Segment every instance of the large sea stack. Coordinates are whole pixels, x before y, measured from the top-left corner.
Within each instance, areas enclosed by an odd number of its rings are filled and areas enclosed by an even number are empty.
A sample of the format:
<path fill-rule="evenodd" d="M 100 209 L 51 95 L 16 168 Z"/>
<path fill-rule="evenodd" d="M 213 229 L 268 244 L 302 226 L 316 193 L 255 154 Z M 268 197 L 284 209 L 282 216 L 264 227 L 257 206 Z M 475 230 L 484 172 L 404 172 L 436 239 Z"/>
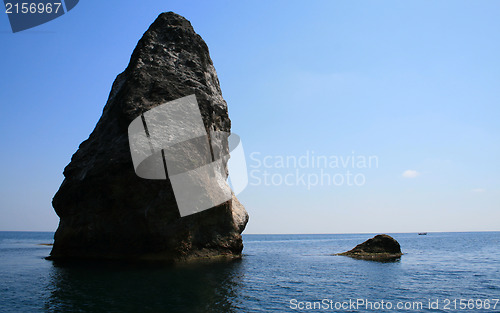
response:
<path fill-rule="evenodd" d="M 210 209 L 181 218 L 170 181 L 144 179 L 137 176 L 132 163 L 128 137 L 128 126 L 134 119 L 152 108 L 172 100 L 195 94 L 206 130 L 229 132 L 231 126 L 226 103 L 222 96 L 216 72 L 209 54 L 208 47 L 186 19 L 171 12 L 160 14 L 138 42 L 127 67 L 115 80 L 101 117 L 89 138 L 81 144 L 64 171 L 65 179 L 53 199 L 53 206 L 60 220 L 50 258 L 55 260 L 76 259 L 96 259 L 159 260 L 178 262 L 217 257 L 240 258 L 243 246 L 241 234 L 248 220 L 248 216 L 244 208 L 234 196 L 231 200 Z"/>

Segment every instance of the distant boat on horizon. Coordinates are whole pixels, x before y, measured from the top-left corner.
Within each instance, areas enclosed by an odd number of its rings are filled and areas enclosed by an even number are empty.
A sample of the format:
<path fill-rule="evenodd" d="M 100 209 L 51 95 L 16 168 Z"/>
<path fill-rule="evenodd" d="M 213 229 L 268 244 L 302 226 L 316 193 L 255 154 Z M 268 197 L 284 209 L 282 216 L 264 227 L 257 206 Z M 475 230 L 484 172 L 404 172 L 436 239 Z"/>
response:
<path fill-rule="evenodd" d="M 418 235 L 427 235 L 427 232 L 419 232 Z"/>

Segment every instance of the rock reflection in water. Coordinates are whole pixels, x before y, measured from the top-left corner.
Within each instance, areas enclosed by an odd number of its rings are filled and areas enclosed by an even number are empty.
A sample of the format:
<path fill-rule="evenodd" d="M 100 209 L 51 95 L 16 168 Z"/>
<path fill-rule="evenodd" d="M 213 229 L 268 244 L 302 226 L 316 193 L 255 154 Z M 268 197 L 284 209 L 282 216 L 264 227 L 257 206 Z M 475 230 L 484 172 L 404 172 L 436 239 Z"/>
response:
<path fill-rule="evenodd" d="M 51 295 L 45 306 L 47 311 L 76 312 L 233 312 L 239 307 L 241 284 L 243 278 L 242 261 L 238 261 L 171 267 L 159 266 L 100 264 L 70 264 L 60 265 L 54 264 L 51 274 L 51 282 L 48 289 L 52 290 Z"/>

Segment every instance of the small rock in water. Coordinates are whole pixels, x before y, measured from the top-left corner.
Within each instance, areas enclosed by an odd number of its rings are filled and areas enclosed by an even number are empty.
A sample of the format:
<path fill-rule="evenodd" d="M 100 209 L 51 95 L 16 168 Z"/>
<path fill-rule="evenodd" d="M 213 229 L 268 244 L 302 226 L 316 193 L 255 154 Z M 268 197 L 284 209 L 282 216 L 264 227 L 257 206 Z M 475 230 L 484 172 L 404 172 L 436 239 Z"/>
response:
<path fill-rule="evenodd" d="M 358 245 L 353 249 L 343 253 L 337 254 L 338 255 L 342 255 L 360 259 L 379 261 L 389 261 L 397 259 L 402 256 L 400 245 L 395 239 L 388 235 L 382 234 L 374 237 Z"/>

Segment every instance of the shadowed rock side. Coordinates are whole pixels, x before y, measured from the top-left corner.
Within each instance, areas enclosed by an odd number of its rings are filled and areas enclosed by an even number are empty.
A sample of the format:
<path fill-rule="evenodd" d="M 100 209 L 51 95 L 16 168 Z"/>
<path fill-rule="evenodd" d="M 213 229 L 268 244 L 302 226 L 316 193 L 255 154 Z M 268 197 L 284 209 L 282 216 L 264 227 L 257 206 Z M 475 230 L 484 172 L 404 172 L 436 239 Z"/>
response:
<path fill-rule="evenodd" d="M 374 237 L 358 245 L 351 250 L 337 255 L 342 255 L 360 259 L 379 261 L 389 261 L 398 259 L 402 256 L 401 249 L 399 243 L 395 239 L 388 235 L 382 234 Z"/>
<path fill-rule="evenodd" d="M 231 124 L 215 70 L 207 46 L 200 36 L 195 33 L 189 21 L 178 15 L 170 12 L 160 14 L 139 41 L 131 57 L 128 67 L 116 78 L 101 117 L 89 138 L 82 143 L 64 171 L 65 179 L 53 199 L 53 206 L 60 219 L 50 259 L 150 259 L 176 262 L 209 257 L 240 257 L 243 246 L 241 234 L 248 220 L 246 211 L 236 198 L 208 210 L 181 218 L 169 180 L 150 180 L 139 178 L 134 172 L 128 140 L 128 126 L 130 122 L 144 112 L 163 103 L 193 94 L 196 95 L 205 128 L 229 133 Z M 227 150 L 226 141 L 223 148 Z"/>

